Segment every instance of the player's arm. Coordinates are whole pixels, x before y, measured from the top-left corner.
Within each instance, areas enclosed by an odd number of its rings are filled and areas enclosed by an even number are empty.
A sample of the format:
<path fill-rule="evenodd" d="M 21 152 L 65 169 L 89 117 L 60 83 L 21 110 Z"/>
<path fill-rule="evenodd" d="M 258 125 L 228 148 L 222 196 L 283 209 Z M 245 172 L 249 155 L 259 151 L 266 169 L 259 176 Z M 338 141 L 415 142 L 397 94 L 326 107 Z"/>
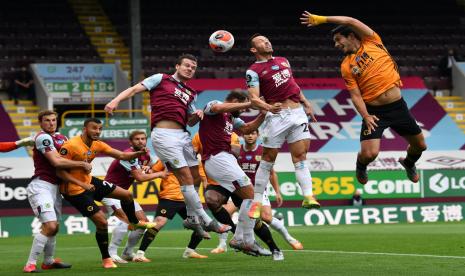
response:
<path fill-rule="evenodd" d="M 356 33 L 362 38 L 367 36 L 371 36 L 375 33 L 371 28 L 362 22 L 357 19 L 351 17 L 343 16 L 321 16 L 312 14 L 306 10 L 302 15 L 300 19 L 302 24 L 308 26 L 308 27 L 315 26 L 325 23 L 332 23 L 342 25 L 346 25 L 351 26 L 355 33 Z"/>
<path fill-rule="evenodd" d="M 147 88 L 141 83 L 139 83 L 135 85 L 131 87 L 130 87 L 123 91 L 111 101 L 106 105 L 104 109 L 106 113 L 112 114 L 113 112 L 118 106 L 120 102 L 130 98 L 139 93 L 147 90 Z"/>
<path fill-rule="evenodd" d="M 247 123 L 246 123 L 239 118 L 235 118 L 233 124 L 234 124 L 234 128 L 239 130 L 240 131 L 244 134 L 248 134 L 258 129 L 263 122 L 265 118 L 266 114 L 264 112 L 260 112 L 260 113 L 254 120 Z"/>
<path fill-rule="evenodd" d="M 376 115 L 370 115 L 367 110 L 366 105 L 363 99 L 360 91 L 359 88 L 349 89 L 350 96 L 352 101 L 358 112 L 365 122 L 367 126 L 367 128 L 371 131 L 375 131 L 375 128 L 379 125 L 375 122 L 379 120 Z"/>
<path fill-rule="evenodd" d="M 155 172 L 146 174 L 140 169 L 136 169 L 131 171 L 131 174 L 136 181 L 141 182 L 149 181 L 158 178 L 166 178 L 167 174 L 168 173 L 164 170 L 159 172 Z"/>
<path fill-rule="evenodd" d="M 104 153 L 116 159 L 120 160 L 129 161 L 137 158 L 142 155 L 146 153 L 146 149 L 144 147 L 144 149 L 140 151 L 130 152 L 123 152 L 116 149 L 110 147 L 110 149 Z"/>
<path fill-rule="evenodd" d="M 204 114 L 203 110 L 200 110 L 196 108 L 193 102 L 188 106 L 188 118 L 187 125 L 191 127 L 198 123 L 199 121 L 203 119 L 204 115 Z"/>
<path fill-rule="evenodd" d="M 246 73 L 246 80 L 248 89 L 248 93 L 252 108 L 268 111 L 272 112 L 273 113 L 277 113 L 281 111 L 281 105 L 280 103 L 276 103 L 272 105 L 269 104 L 264 101 L 260 96 L 259 83 L 259 79 L 258 75 L 255 71 L 251 70 L 247 70 Z"/>
<path fill-rule="evenodd" d="M 81 187 L 86 190 L 91 191 L 95 190 L 95 186 L 94 185 L 85 183 L 79 180 L 72 176 L 73 175 L 66 170 L 64 169 L 57 169 L 56 172 L 57 176 L 61 179 L 68 183 L 72 183 L 77 185 Z"/>
<path fill-rule="evenodd" d="M 107 113 L 112 114 L 113 112 L 118 106 L 121 101 L 128 99 L 139 93 L 147 90 L 151 90 L 157 86 L 158 86 L 162 79 L 163 75 L 161 74 L 155 74 L 145 79 L 141 82 L 123 91 L 111 101 L 106 105 L 104 109 Z"/>
<path fill-rule="evenodd" d="M 60 150 L 60 155 L 54 146 L 52 137 L 47 134 L 42 134 L 37 137 L 35 141 L 35 145 L 37 150 L 42 153 L 52 166 L 58 169 L 82 169 L 89 173 L 92 169 L 91 164 L 81 161 L 73 161 L 72 154 L 72 146 L 65 143 Z"/>
<path fill-rule="evenodd" d="M 312 122 L 317 122 L 317 120 L 314 115 L 312 106 L 310 101 L 307 99 L 306 98 L 302 91 L 301 90 L 299 95 L 300 103 L 302 104 L 307 115 L 308 116 L 311 118 Z"/>
<path fill-rule="evenodd" d="M 271 169 L 270 174 L 270 182 L 272 186 L 275 191 L 276 195 L 276 201 L 279 208 L 282 205 L 283 201 L 282 194 L 281 196 L 280 190 L 278 178 L 277 174 L 274 169 Z"/>
<path fill-rule="evenodd" d="M 58 169 L 73 169 L 79 168 L 89 172 L 93 169 L 92 168 L 91 164 L 83 161 L 75 161 L 64 158 L 60 156 L 56 150 L 53 151 L 45 152 L 44 155 L 53 167 L 57 168 Z"/>
<path fill-rule="evenodd" d="M 246 109 L 251 107 L 251 102 L 237 103 L 228 103 L 220 102 L 216 102 L 210 105 L 209 111 L 216 114 L 221 113 L 228 113 Z"/>

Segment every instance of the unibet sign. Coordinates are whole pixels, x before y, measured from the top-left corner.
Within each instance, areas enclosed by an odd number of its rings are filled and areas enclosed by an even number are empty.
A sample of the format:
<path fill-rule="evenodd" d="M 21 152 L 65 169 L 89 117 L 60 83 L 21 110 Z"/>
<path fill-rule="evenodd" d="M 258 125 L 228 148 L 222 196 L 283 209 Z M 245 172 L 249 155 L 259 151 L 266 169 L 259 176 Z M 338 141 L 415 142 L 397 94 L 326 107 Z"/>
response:
<path fill-rule="evenodd" d="M 404 171 L 369 171 L 369 180 L 367 184 L 363 186 L 356 179 L 353 171 L 347 172 L 312 172 L 312 177 L 313 193 L 320 199 L 350 199 L 356 189 L 362 189 L 364 198 L 419 198 L 421 195 L 421 187 L 420 183 L 414 183 L 407 179 Z M 282 195 L 285 200 L 302 200 L 302 194 L 300 186 L 295 179 L 295 174 L 291 172 L 278 172 L 278 177 L 280 185 L 280 190 Z M 273 192 L 269 194 L 273 198 L 275 194 Z"/>
<path fill-rule="evenodd" d="M 7 187 L 4 183 L 0 183 L 0 201 L 10 201 L 13 199 L 21 201 L 22 200 L 26 200 L 27 198 L 27 192 L 25 187 Z"/>
<path fill-rule="evenodd" d="M 436 171 L 424 171 L 425 178 L 427 181 L 425 184 L 425 196 L 437 197 L 452 196 L 465 196 L 465 172 L 462 170 L 444 170 L 440 171 L 434 170 Z"/>

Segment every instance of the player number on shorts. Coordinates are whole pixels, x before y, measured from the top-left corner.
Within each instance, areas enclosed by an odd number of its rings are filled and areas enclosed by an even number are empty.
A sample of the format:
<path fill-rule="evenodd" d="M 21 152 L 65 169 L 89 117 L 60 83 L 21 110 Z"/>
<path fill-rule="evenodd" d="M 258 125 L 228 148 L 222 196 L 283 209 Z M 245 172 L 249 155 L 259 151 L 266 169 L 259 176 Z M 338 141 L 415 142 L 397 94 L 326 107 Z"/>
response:
<path fill-rule="evenodd" d="M 114 184 L 111 183 L 107 181 L 103 181 L 103 185 L 111 187 L 113 187 Z"/>
<path fill-rule="evenodd" d="M 300 125 L 304 127 L 303 133 L 304 132 L 308 132 L 309 131 L 308 124 L 309 123 L 303 123 Z"/>

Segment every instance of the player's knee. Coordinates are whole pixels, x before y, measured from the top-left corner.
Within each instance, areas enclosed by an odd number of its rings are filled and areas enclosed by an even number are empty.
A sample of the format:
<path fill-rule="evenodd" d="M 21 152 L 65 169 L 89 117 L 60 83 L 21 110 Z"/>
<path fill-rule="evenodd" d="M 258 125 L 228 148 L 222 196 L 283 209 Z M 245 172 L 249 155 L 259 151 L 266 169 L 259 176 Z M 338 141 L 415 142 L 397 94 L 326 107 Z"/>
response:
<path fill-rule="evenodd" d="M 125 190 L 123 194 L 122 193 L 122 197 L 121 200 L 126 201 L 132 201 L 133 199 L 132 194 L 127 190 Z"/>
<path fill-rule="evenodd" d="M 52 222 L 50 223 L 45 223 L 43 227 L 42 231 L 45 236 L 50 237 L 54 236 L 58 233 L 59 229 L 58 225 L 56 222 Z"/>
<path fill-rule="evenodd" d="M 425 151 L 427 150 L 427 146 L 425 142 L 424 141 L 418 144 L 420 145 L 417 146 L 417 150 L 421 152 Z"/>
<path fill-rule="evenodd" d="M 159 216 L 155 218 L 155 223 L 158 225 L 155 227 L 159 230 L 161 230 L 165 225 L 167 221 L 167 218 Z"/>
<path fill-rule="evenodd" d="M 379 152 L 375 150 L 365 150 L 361 152 L 361 155 L 363 159 L 370 162 L 374 160 L 375 160 L 378 155 Z"/>
<path fill-rule="evenodd" d="M 106 216 L 97 216 L 92 219 L 97 229 L 108 229 L 108 222 L 105 217 Z"/>
<path fill-rule="evenodd" d="M 214 212 L 221 208 L 222 205 L 218 197 L 215 196 L 210 193 L 207 192 L 205 196 L 206 203 L 209 209 L 213 212 Z"/>

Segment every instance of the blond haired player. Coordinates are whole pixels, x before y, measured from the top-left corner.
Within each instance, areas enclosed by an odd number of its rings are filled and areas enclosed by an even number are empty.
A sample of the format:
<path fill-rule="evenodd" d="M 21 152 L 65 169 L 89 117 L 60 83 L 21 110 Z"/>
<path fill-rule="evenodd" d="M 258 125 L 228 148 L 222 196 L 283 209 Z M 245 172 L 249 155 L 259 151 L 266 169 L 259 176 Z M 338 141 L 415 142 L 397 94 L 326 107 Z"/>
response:
<path fill-rule="evenodd" d="M 397 65 L 385 47 L 379 35 L 364 23 L 354 18 L 343 16 L 323 16 L 315 15 L 305 11 L 301 18 L 301 23 L 310 27 L 325 23 L 334 23 L 340 25 L 332 31 L 335 47 L 341 50 L 345 55 L 341 65 L 341 73 L 352 100 L 357 110 L 363 119 L 360 137 L 361 143 L 361 149 L 358 155 L 356 166 L 356 175 L 359 182 L 364 185 L 368 180 L 367 165 L 375 159 L 379 153 L 381 136 L 385 128 L 390 127 L 406 140 L 409 144 L 405 158 L 399 158 L 399 163 L 405 168 L 408 178 L 413 182 L 418 182 L 419 176 L 416 170 L 415 164 L 427 147 L 421 130 L 409 110 L 406 103 L 402 97 L 400 88 L 402 84 Z"/>

